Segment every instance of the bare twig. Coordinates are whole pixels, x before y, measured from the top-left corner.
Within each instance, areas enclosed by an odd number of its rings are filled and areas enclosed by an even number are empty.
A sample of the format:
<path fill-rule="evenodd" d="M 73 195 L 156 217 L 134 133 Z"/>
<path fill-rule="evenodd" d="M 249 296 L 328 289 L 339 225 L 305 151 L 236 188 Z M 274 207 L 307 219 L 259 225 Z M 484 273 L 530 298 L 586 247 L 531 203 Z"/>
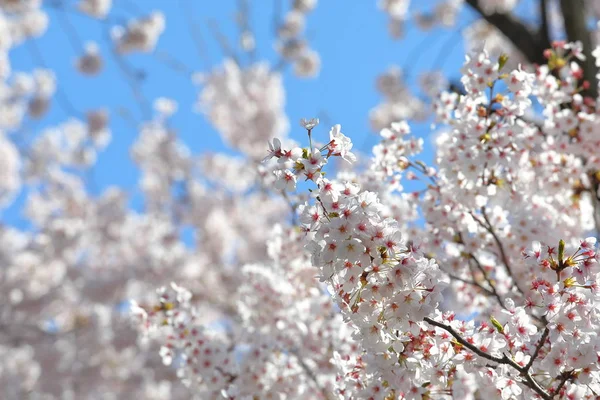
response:
<path fill-rule="evenodd" d="M 297 215 L 297 208 L 298 204 L 292 202 L 290 198 L 285 190 L 282 190 L 281 193 L 283 197 L 289 205 L 291 213 L 291 221 L 293 226 L 295 226 L 298 224 Z"/>
<path fill-rule="evenodd" d="M 485 222 L 481 221 L 475 214 L 471 213 L 471 215 L 479 225 L 483 227 L 487 232 L 491 234 L 498 248 L 500 253 L 500 257 L 506 269 L 508 274 L 513 281 L 513 285 L 522 296 L 524 296 L 524 291 L 520 288 L 514 275 L 512 269 L 511 265 L 502 243 L 492 226 L 488 218 L 484 208 L 482 208 L 481 211 Z"/>
<path fill-rule="evenodd" d="M 281 24 L 282 6 L 282 0 L 274 0 L 274 6 L 272 24 L 273 35 L 276 37 L 278 36 L 278 31 Z"/>
<path fill-rule="evenodd" d="M 501 307 L 506 309 L 506 307 L 503 300 L 497 291 L 495 285 L 488 276 L 487 273 L 479 261 L 475 256 L 471 254 L 470 256 L 470 260 L 472 260 L 475 264 L 478 270 L 482 273 L 484 278 L 486 282 L 490 288 L 489 292 L 493 293 L 492 294 L 497 300 Z"/>
<path fill-rule="evenodd" d="M 180 4 L 188 26 L 190 31 L 190 34 L 195 46 L 197 52 L 204 69 L 209 70 L 211 66 L 211 63 L 207 55 L 207 51 L 198 25 L 194 20 L 193 15 L 194 15 L 190 0 L 180 0 Z"/>
<path fill-rule="evenodd" d="M 326 389 L 319 384 L 317 377 L 313 371 L 309 367 L 300 355 L 295 351 L 290 351 L 296 358 L 301 367 L 305 373 L 313 383 L 315 385 L 315 389 L 319 391 L 323 396 L 327 400 L 332 399 Z"/>
<path fill-rule="evenodd" d="M 473 280 L 471 280 L 465 279 L 453 274 L 446 271 L 444 271 L 450 278 L 450 279 L 465 283 L 476 287 L 483 291 L 487 296 L 494 296 L 494 293 L 490 290 L 479 283 Z"/>
<path fill-rule="evenodd" d="M 247 0 L 238 0 L 239 15 L 239 19 L 238 23 L 240 28 L 240 39 L 243 40 L 243 35 L 248 34 L 254 36 L 250 22 L 250 8 Z M 256 46 L 253 45 L 248 52 L 250 56 L 250 59 L 253 63 L 256 59 Z"/>
<path fill-rule="evenodd" d="M 127 63 L 121 55 L 119 55 L 112 42 L 108 28 L 108 25 L 106 25 L 105 35 L 112 55 L 120 71 L 130 87 L 135 99 L 139 106 L 142 114 L 142 118 L 146 120 L 150 119 L 151 115 L 152 115 L 151 108 L 148 101 L 144 95 L 139 84 L 139 76 Z"/>
<path fill-rule="evenodd" d="M 225 56 L 232 59 L 237 65 L 241 65 L 239 57 L 237 55 L 230 45 L 226 37 L 220 30 L 217 23 L 212 19 L 208 21 L 208 25 L 220 46 Z"/>
<path fill-rule="evenodd" d="M 62 90 L 61 86 L 57 84 L 56 87 L 56 98 L 59 105 L 66 113 L 72 116 L 79 118 L 83 118 L 83 113 L 77 110 L 71 102 L 65 92 Z M 43 68 L 47 68 L 47 66 L 35 39 L 27 40 L 27 46 L 35 62 L 39 64 Z"/>
<path fill-rule="evenodd" d="M 152 54 L 160 61 L 173 70 L 187 77 L 191 77 L 193 75 L 193 71 L 188 68 L 184 63 L 176 59 L 166 52 L 160 50 L 153 53 Z"/>
<path fill-rule="evenodd" d="M 65 33 L 68 39 L 75 52 L 79 53 L 83 53 L 85 48 L 76 30 L 72 24 L 67 13 L 64 10 L 64 5 L 62 4 L 56 9 L 59 22 Z"/>

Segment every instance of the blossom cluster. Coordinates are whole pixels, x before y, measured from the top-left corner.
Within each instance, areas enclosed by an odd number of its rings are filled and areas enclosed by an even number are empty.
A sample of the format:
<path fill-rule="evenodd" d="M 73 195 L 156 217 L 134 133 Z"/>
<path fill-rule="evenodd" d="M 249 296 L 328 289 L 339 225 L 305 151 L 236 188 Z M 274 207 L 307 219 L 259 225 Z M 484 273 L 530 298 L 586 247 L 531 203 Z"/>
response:
<path fill-rule="evenodd" d="M 247 264 L 240 271 L 244 281 L 233 295 L 237 301 L 237 307 L 230 310 L 233 323 L 228 320 L 218 320 L 208 323 L 201 318 L 201 311 L 196 308 L 191 292 L 173 283 L 167 288 L 159 289 L 155 300 L 148 304 L 133 304 L 132 312 L 145 340 L 162 343 L 160 353 L 163 363 L 177 369 L 177 374 L 198 398 L 211 398 L 244 399 L 259 396 L 307 399 L 328 398 L 333 392 L 337 369 L 331 361 L 333 352 L 351 355 L 356 347 L 328 296 L 313 278 L 312 267 L 302 248 L 302 237 L 295 228 L 276 227 L 269 244 L 269 253 L 272 259 L 271 264 Z"/>
<path fill-rule="evenodd" d="M 315 50 L 311 49 L 306 41 L 302 36 L 306 24 L 305 20 L 308 13 L 312 11 L 317 5 L 317 0 L 296 0 L 292 2 L 292 6 L 283 17 L 277 29 L 277 41 L 276 48 L 281 57 L 287 62 L 291 62 L 293 66 L 296 76 L 308 78 L 318 75 L 321 65 L 320 56 Z"/>
<path fill-rule="evenodd" d="M 581 97 L 578 64 L 559 61 L 581 55 L 580 46 L 576 44 L 556 44 L 548 55 L 552 64 L 540 67 L 535 73 L 518 68 L 506 73 L 506 56 L 493 60 L 484 49 L 468 54 L 462 73 L 466 95 L 443 94 L 435 107 L 438 115 L 451 129 L 439 137 L 436 169 L 414 159 L 422 149 L 422 142 L 409 137 L 408 124 L 395 124 L 381 132 L 382 143 L 376 147 L 369 175 L 384 181 L 400 192 L 402 178 L 427 181 L 426 189 L 410 199 L 425 208 L 425 238 L 405 237 L 397 220 L 385 217 L 378 193 L 365 191 L 354 181 L 324 178 L 323 168 L 330 154 L 325 146 L 314 150 L 310 141 L 313 124 L 306 122 L 311 147 L 285 149 L 277 139 L 271 143 L 268 158 L 277 157 L 276 187 L 292 191 L 301 176 L 317 185 L 306 204 L 299 207 L 300 221 L 313 262 L 365 353 L 349 359 L 336 358 L 346 372 L 337 393 L 348 398 L 383 398 L 388 396 L 404 398 L 461 393 L 468 398 L 477 392 L 504 399 L 525 396 L 551 397 L 556 394 L 581 398 L 592 396 L 598 383 L 595 361 L 599 350 L 593 321 L 597 312 L 596 291 L 598 272 L 594 238 L 566 243 L 560 237 L 576 238 L 593 228 L 586 216 L 591 210 L 589 174 L 597 170 L 596 156 L 589 153 L 589 147 L 572 140 L 568 146 L 555 144 L 566 134 L 578 138 L 578 121 L 594 120 L 593 114 Z M 548 118 L 542 128 L 525 118 L 533 94 L 545 107 Z M 562 76 L 562 85 L 555 85 L 552 97 L 546 96 L 551 69 Z M 559 245 L 542 252 L 539 242 L 523 253 L 535 238 Z M 450 310 L 457 307 L 476 316 L 472 321 Z M 580 339 L 587 345 L 581 351 L 573 344 Z M 455 289 L 455 295 L 447 299 L 447 285 Z M 572 106 L 578 108 L 579 118 L 570 115 Z M 550 228 L 542 232 L 539 227 L 542 220 Z"/>
<path fill-rule="evenodd" d="M 144 95 L 142 73 L 124 56 L 146 52 L 188 78 L 197 76 L 165 51 L 154 52 L 167 25 L 161 11 L 131 16 L 114 26 L 118 13 L 135 10 L 135 3 L 106 0 L 77 0 L 75 8 L 62 1 L 0 0 L 0 211 L 25 220 L 0 225 L 0 397 L 10 399 L 134 398 L 153 399 L 452 399 L 595 399 L 600 391 L 600 358 L 597 236 L 600 225 L 600 144 L 597 89 L 591 85 L 587 41 L 553 41 L 536 66 L 490 23 L 479 19 L 462 30 L 468 51 L 459 82 L 450 83 L 441 73 L 427 72 L 418 79 L 422 96 L 413 94 L 413 70 L 390 68 L 375 81 L 384 101 L 371 112 L 371 126 L 381 133 L 371 158 L 361 154 L 336 124 L 323 144 L 317 119 L 301 120 L 309 145 L 299 145 L 288 138 L 284 68 L 290 64 L 298 77 L 316 77 L 320 68 L 319 55 L 308 46 L 305 23 L 317 0 L 295 0 L 273 17 L 276 64 L 259 61 L 247 3 L 241 0 L 236 18 L 243 55 L 212 27 L 227 57 L 220 67 L 207 66 L 201 77 L 197 106 L 228 146 L 242 154 L 194 154 L 179 131 L 178 102 L 160 96 L 151 107 Z M 44 34 L 53 15 L 74 46 L 75 70 L 91 79 L 112 66 L 101 54 L 101 40 L 83 41 L 71 30 L 70 17 L 77 15 L 105 29 L 112 54 L 142 110 L 142 121 L 123 109 L 78 109 L 88 103 L 72 102 L 32 40 Z M 517 4 L 515 0 L 437 1 L 432 12 L 410 6 L 409 0 L 387 0 L 378 2 L 391 19 L 390 33 L 398 37 L 409 17 L 422 29 L 453 26 L 464 4 L 475 3 L 487 21 L 511 16 Z M 129 153 L 135 181 L 130 188 L 96 186 L 94 169 L 117 129 L 112 113 L 131 123 L 135 133 Z M 427 141 L 413 134 L 407 120 L 424 121 L 435 118 L 435 152 L 430 163 Z M 30 72 L 15 71 L 8 54 L 25 42 L 37 65 Z M 549 1 L 550 25 L 560 28 L 554 5 Z M 596 2 L 587 1 L 590 19 L 600 16 Z"/>

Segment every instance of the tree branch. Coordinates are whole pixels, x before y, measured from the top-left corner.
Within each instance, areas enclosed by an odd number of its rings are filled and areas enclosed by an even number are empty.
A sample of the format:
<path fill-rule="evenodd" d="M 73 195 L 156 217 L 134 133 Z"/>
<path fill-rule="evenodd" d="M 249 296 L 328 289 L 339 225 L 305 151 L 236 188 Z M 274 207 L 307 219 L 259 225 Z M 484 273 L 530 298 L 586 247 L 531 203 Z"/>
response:
<path fill-rule="evenodd" d="M 481 226 L 487 231 L 491 234 L 495 242 L 499 249 L 500 255 L 501 260 L 505 266 L 508 274 L 513 281 L 513 285 L 522 296 L 526 296 L 521 288 L 520 288 L 514 275 L 506 253 L 503 245 L 493 228 L 485 212 L 485 208 L 482 208 L 481 210 L 485 223 L 480 220 L 475 214 L 471 213 L 471 215 L 476 221 Z"/>
<path fill-rule="evenodd" d="M 592 55 L 592 43 L 590 33 L 587 28 L 587 23 L 586 7 L 583 0 L 560 0 L 561 11 L 563 16 L 565 29 L 569 42 L 580 41 L 583 46 L 583 53 L 587 59 L 579 62 L 584 72 L 584 79 L 590 83 L 590 87 L 586 90 L 586 94 L 595 100 L 598 96 L 598 82 L 596 78 L 597 69 L 595 65 L 595 59 Z"/>
<path fill-rule="evenodd" d="M 548 15 L 547 4 L 547 0 L 540 0 L 539 6 L 540 10 L 540 16 L 541 22 L 538 35 L 539 35 L 541 43 L 544 48 L 550 48 L 551 46 L 550 33 L 550 29 Z"/>
<path fill-rule="evenodd" d="M 489 15 L 485 14 L 479 4 L 478 0 L 466 0 L 466 2 L 490 24 L 496 27 L 531 63 L 540 64 L 545 64 L 546 60 L 543 53 L 546 48 L 544 42 L 537 37 L 536 33 L 531 31 L 523 22 L 517 19 L 511 14 L 493 13 Z"/>
<path fill-rule="evenodd" d="M 315 374 L 306 363 L 303 358 L 299 355 L 297 351 L 290 351 L 296 358 L 299 364 L 305 373 L 313 383 L 315 385 L 315 389 L 320 392 L 325 400 L 329 400 L 330 396 L 327 390 L 319 384 L 317 376 Z"/>
<path fill-rule="evenodd" d="M 545 400 L 551 400 L 553 396 L 552 396 L 541 387 L 537 381 L 535 381 L 529 372 L 529 368 L 525 367 L 522 367 L 505 354 L 501 357 L 493 356 L 481 350 L 461 337 L 452 327 L 436 321 L 426 316 L 423 320 L 428 323 L 444 330 L 452 335 L 456 341 L 474 353 L 481 357 L 499 364 L 503 364 L 511 366 L 520 373 L 524 380 L 523 384 L 524 384 L 535 392 Z M 536 347 L 536 353 L 539 353 Z M 537 354 L 533 354 L 537 357 Z"/>
<path fill-rule="evenodd" d="M 506 307 L 503 300 L 499 294 L 496 289 L 496 287 L 488 276 L 485 270 L 477 258 L 472 254 L 470 254 L 470 260 L 474 261 L 477 268 L 482 274 L 485 280 L 489 286 L 490 286 L 492 295 L 495 297 L 502 308 L 506 309 Z"/>
<path fill-rule="evenodd" d="M 546 327 L 534 352 L 529 361 L 525 367 L 525 371 L 529 371 L 529 370 L 533 364 L 533 363 L 538 356 L 541 349 L 544 345 L 549 334 L 549 330 L 548 327 Z"/>
<path fill-rule="evenodd" d="M 561 378 L 561 380 L 559 384 L 556 389 L 554 389 L 553 393 L 560 396 L 560 392 L 566 383 L 569 379 L 573 378 L 574 374 L 574 370 L 570 370 L 564 372 L 556 378 Z"/>

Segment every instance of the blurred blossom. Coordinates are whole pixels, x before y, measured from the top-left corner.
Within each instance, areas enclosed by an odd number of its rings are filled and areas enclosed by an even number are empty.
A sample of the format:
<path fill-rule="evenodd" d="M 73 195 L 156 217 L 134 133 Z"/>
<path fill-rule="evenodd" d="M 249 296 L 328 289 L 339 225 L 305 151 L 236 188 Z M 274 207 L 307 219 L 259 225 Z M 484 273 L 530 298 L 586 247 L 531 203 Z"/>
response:
<path fill-rule="evenodd" d="M 294 61 L 294 71 L 297 76 L 302 77 L 314 77 L 318 76 L 320 69 L 321 63 L 320 58 L 318 53 L 314 51 L 309 49 L 305 49 Z"/>
<path fill-rule="evenodd" d="M 85 75 L 89 75 L 93 76 L 99 73 L 103 66 L 103 60 L 99 52 L 98 45 L 92 42 L 85 45 L 85 52 L 82 56 L 77 59 L 76 64 L 78 71 Z"/>
<path fill-rule="evenodd" d="M 154 101 L 154 108 L 161 116 L 165 117 L 169 117 L 176 113 L 178 107 L 177 102 L 172 99 L 161 97 Z"/>
<path fill-rule="evenodd" d="M 222 67 L 215 70 L 208 75 L 204 77 L 202 90 L 199 95 L 198 108 L 206 115 L 228 145 L 243 152 L 254 159 L 261 159 L 265 156 L 262 144 L 276 136 L 280 137 L 287 135 L 288 121 L 284 113 L 285 95 L 280 74 L 270 70 L 267 64 L 255 64 L 245 69 L 240 68 L 234 61 L 227 60 Z"/>
<path fill-rule="evenodd" d="M 21 164 L 19 152 L 11 142 L 0 131 L 0 208 L 7 206 L 12 200 L 20 188 L 21 183 L 20 172 L 20 164 Z"/>
<path fill-rule="evenodd" d="M 78 6 L 81 11 L 93 17 L 102 19 L 106 17 L 110 10 L 112 5 L 112 0 L 80 0 Z"/>
<path fill-rule="evenodd" d="M 126 27 L 118 26 L 114 27 L 111 33 L 118 52 L 122 53 L 143 52 L 150 52 L 154 50 L 160 36 L 163 32 L 165 28 L 165 17 L 161 12 L 155 11 L 148 16 L 143 18 L 130 20 Z"/>

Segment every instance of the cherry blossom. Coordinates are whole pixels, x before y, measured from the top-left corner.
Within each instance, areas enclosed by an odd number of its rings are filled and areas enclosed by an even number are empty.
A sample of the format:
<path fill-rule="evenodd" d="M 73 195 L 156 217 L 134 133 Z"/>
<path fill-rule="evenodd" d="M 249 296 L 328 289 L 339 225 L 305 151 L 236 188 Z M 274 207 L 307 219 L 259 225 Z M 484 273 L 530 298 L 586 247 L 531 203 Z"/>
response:
<path fill-rule="evenodd" d="M 215 34 L 226 57 L 195 73 L 168 56 L 158 42 L 167 28 L 163 11 L 131 10 L 109 0 L 80 0 L 71 7 L 62 1 L 0 0 L 0 212 L 20 221 L 0 225 L 0 397 L 10 399 L 138 398 L 149 399 L 497 399 L 595 399 L 600 391 L 599 289 L 600 170 L 597 81 L 598 31 L 578 32 L 573 17 L 596 23 L 599 9 L 591 0 L 565 11 L 565 2 L 540 2 L 540 27 L 521 17 L 518 1 L 446 0 L 425 4 L 386 0 L 377 4 L 390 18 L 389 34 L 399 38 L 405 29 L 447 29 L 463 36 L 466 54 L 454 77 L 432 70 L 416 76 L 417 52 L 407 54 L 407 67 L 389 67 L 374 83 L 384 100 L 366 115 L 379 137 L 368 155 L 354 143 L 359 127 L 330 123 L 324 114 L 289 125 L 285 107 L 289 79 L 317 77 L 325 58 L 312 48 L 312 18 L 317 0 L 296 0 L 285 3 L 270 23 L 274 59 L 257 53 L 264 35 L 254 33 L 246 3 L 240 1 L 235 40 Z M 72 36 L 76 70 L 94 80 L 115 61 L 141 110 L 141 118 L 125 110 L 68 98 L 60 69 L 40 58 L 29 71 L 15 71 L 19 45 L 36 54 L 36 38 L 55 22 L 67 31 L 71 17 L 82 17 L 105 30 L 106 38 Z M 189 105 L 166 94 L 147 99 L 142 82 L 151 76 L 136 70 L 134 52 L 160 61 L 198 85 L 196 108 L 230 149 L 225 153 L 194 153 L 179 120 Z M 94 177 L 100 159 L 125 137 L 131 138 L 128 153 L 135 178 L 131 187 L 97 186 Z M 433 141 L 417 134 L 425 123 L 432 128 Z M 458 27 L 466 6 L 476 18 Z M 100 54 L 107 43 L 112 54 Z"/>

